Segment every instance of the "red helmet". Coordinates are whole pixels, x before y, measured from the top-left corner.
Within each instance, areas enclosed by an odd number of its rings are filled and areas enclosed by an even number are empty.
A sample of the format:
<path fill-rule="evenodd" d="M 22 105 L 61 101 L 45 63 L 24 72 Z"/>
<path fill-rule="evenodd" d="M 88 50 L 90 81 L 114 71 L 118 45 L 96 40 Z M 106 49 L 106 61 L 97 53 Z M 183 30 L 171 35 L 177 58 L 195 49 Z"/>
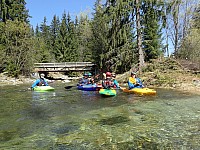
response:
<path fill-rule="evenodd" d="M 111 73 L 110 72 L 106 72 L 106 77 L 111 77 Z"/>

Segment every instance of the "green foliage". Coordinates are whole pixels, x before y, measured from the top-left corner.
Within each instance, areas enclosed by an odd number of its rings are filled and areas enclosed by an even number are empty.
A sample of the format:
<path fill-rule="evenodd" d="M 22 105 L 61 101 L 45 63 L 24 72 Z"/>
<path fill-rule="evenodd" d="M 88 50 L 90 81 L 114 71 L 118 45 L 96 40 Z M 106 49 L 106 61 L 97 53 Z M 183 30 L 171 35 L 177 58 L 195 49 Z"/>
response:
<path fill-rule="evenodd" d="M 158 2 L 154 1 L 144 0 L 144 2 L 142 5 L 143 17 L 142 21 L 143 31 L 143 44 L 145 55 L 145 60 L 148 61 L 151 59 L 155 59 L 159 57 L 162 51 L 162 38 L 161 40 L 162 34 L 161 30 L 162 28 L 162 24 L 158 23 L 160 22 L 162 17 L 161 15 L 161 11 L 163 6 Z"/>
<path fill-rule="evenodd" d="M 59 62 L 65 62 L 76 61 L 78 60 L 78 56 L 77 49 L 78 48 L 77 41 L 77 37 L 74 23 L 75 22 L 71 21 L 71 18 L 69 14 L 67 16 L 65 12 L 64 12 L 59 29 L 57 36 L 57 37 L 55 40 L 54 48 L 55 50 L 53 52 L 55 56 L 55 59 Z"/>
<path fill-rule="evenodd" d="M 1 59 L 1 68 L 4 68 L 6 72 L 7 70 L 9 75 L 17 77 L 20 73 L 27 74 L 30 70 L 27 68 L 31 68 L 32 60 L 32 39 L 29 25 L 23 22 L 15 21 L 7 21 L 7 24 L 1 23 L 1 40 L 1 53 L 3 57 L 4 55 L 4 59 Z M 25 67 L 25 66 L 29 66 L 30 67 Z"/>
<path fill-rule="evenodd" d="M 25 6 L 26 4 L 25 0 L 1 0 L 0 7 L 0 21 L 5 22 L 8 20 L 13 20 L 11 21 L 17 20 L 19 21 L 28 23 L 29 21 L 28 22 L 28 17 L 31 17 L 28 14 L 28 9 L 27 11 Z"/>
<path fill-rule="evenodd" d="M 93 36 L 92 31 L 91 21 L 88 19 L 87 15 L 83 14 L 81 14 L 79 23 L 76 31 L 78 39 L 78 47 L 79 61 L 91 61 L 93 62 L 92 47 L 91 45 L 92 41 L 91 41 Z"/>
<path fill-rule="evenodd" d="M 122 72 L 126 70 L 131 68 L 131 66 L 134 61 L 135 56 L 134 54 L 133 41 L 131 17 L 132 8 L 130 5 L 131 1 L 124 1 L 121 0 L 117 1 L 112 1 L 106 2 L 106 5 L 102 5 L 99 1 L 96 2 L 95 7 L 96 10 L 92 24 L 93 28 L 93 35 L 94 33 L 93 40 L 93 47 L 96 61 L 99 66 L 106 70 L 117 72 Z"/>
<path fill-rule="evenodd" d="M 162 53 L 162 29 L 167 25 L 165 19 L 167 14 L 174 3 L 170 3 L 169 7 L 163 5 L 163 1 L 147 0 L 138 1 L 140 4 L 135 4 L 136 1 L 128 0 L 116 0 L 118 1 L 108 0 L 104 1 L 98 0 L 96 1 L 94 15 L 92 19 L 83 13 L 78 17 L 77 15 L 74 22 L 69 14 L 64 13 L 60 21 L 55 14 L 49 26 L 45 16 L 42 23 L 36 26 L 35 33 L 27 24 L 29 15 L 27 10 L 25 8 L 25 0 L 9 0 L 11 1 L 2 0 L 0 4 L 0 71 L 7 70 L 10 75 L 17 76 L 21 73 L 27 73 L 31 71 L 34 62 L 65 62 L 88 61 L 94 62 L 104 71 L 109 71 L 118 73 L 122 73 L 134 68 L 138 63 L 140 56 L 138 50 L 136 37 L 138 37 L 136 19 L 136 6 L 139 6 L 139 23 L 141 24 L 142 42 L 141 46 L 145 55 L 145 60 L 152 64 L 151 60 L 159 57 Z M 191 60 L 200 62 L 199 43 L 200 40 L 199 35 L 199 5 L 195 10 L 191 21 L 192 25 L 187 35 L 181 42 L 178 53 L 178 56 L 182 58 L 187 58 Z M 156 68 L 150 66 L 144 69 L 153 72 Z M 176 9 L 171 15 L 176 16 Z M 169 65 L 172 69 L 176 69 L 173 65 Z M 164 67 L 159 69 L 164 71 Z"/>

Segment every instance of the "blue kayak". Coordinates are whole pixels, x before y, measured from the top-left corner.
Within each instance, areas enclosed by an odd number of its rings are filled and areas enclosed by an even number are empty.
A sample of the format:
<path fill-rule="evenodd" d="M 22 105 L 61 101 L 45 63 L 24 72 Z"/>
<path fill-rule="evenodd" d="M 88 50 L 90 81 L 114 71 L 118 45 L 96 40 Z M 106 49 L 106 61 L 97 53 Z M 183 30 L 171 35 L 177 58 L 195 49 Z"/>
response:
<path fill-rule="evenodd" d="M 78 90 L 91 91 L 97 91 L 101 89 L 103 87 L 101 85 L 93 84 L 89 84 L 85 85 L 78 85 L 77 88 Z"/>

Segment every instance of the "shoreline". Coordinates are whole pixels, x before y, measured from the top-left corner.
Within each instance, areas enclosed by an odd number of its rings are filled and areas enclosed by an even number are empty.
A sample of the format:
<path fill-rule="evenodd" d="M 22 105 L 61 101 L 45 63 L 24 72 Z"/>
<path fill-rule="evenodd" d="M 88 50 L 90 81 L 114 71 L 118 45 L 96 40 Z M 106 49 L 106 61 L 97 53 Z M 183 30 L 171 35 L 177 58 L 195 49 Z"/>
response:
<path fill-rule="evenodd" d="M 19 78 L 9 77 L 3 73 L 1 73 L 0 76 L 0 86 L 13 85 L 27 84 L 31 84 L 32 85 L 35 81 L 36 80 L 40 77 L 38 76 L 27 77 L 25 76 L 19 76 Z M 70 80 L 69 80 L 67 76 L 59 75 L 55 76 L 52 80 L 47 79 L 49 78 L 45 78 L 49 84 L 50 83 L 51 83 L 55 81 L 60 81 L 64 83 L 67 83 L 72 81 Z"/>

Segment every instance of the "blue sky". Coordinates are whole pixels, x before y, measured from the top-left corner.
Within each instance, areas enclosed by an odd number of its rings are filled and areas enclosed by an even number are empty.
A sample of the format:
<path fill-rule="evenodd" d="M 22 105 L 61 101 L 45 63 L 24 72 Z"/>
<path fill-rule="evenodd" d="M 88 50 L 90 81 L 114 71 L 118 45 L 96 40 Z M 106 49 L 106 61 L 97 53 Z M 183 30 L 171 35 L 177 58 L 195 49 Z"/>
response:
<path fill-rule="evenodd" d="M 46 15 L 47 20 L 47 24 L 50 25 L 54 15 L 59 16 L 60 20 L 61 18 L 63 13 L 65 10 L 67 14 L 69 12 L 73 20 L 75 16 L 80 14 L 80 12 L 85 12 L 90 14 L 93 11 L 95 2 L 97 0 L 26 0 L 27 5 L 26 6 L 26 7 L 29 11 L 29 15 L 33 17 L 31 18 L 30 19 L 30 24 L 35 28 L 37 24 L 40 25 Z"/>

